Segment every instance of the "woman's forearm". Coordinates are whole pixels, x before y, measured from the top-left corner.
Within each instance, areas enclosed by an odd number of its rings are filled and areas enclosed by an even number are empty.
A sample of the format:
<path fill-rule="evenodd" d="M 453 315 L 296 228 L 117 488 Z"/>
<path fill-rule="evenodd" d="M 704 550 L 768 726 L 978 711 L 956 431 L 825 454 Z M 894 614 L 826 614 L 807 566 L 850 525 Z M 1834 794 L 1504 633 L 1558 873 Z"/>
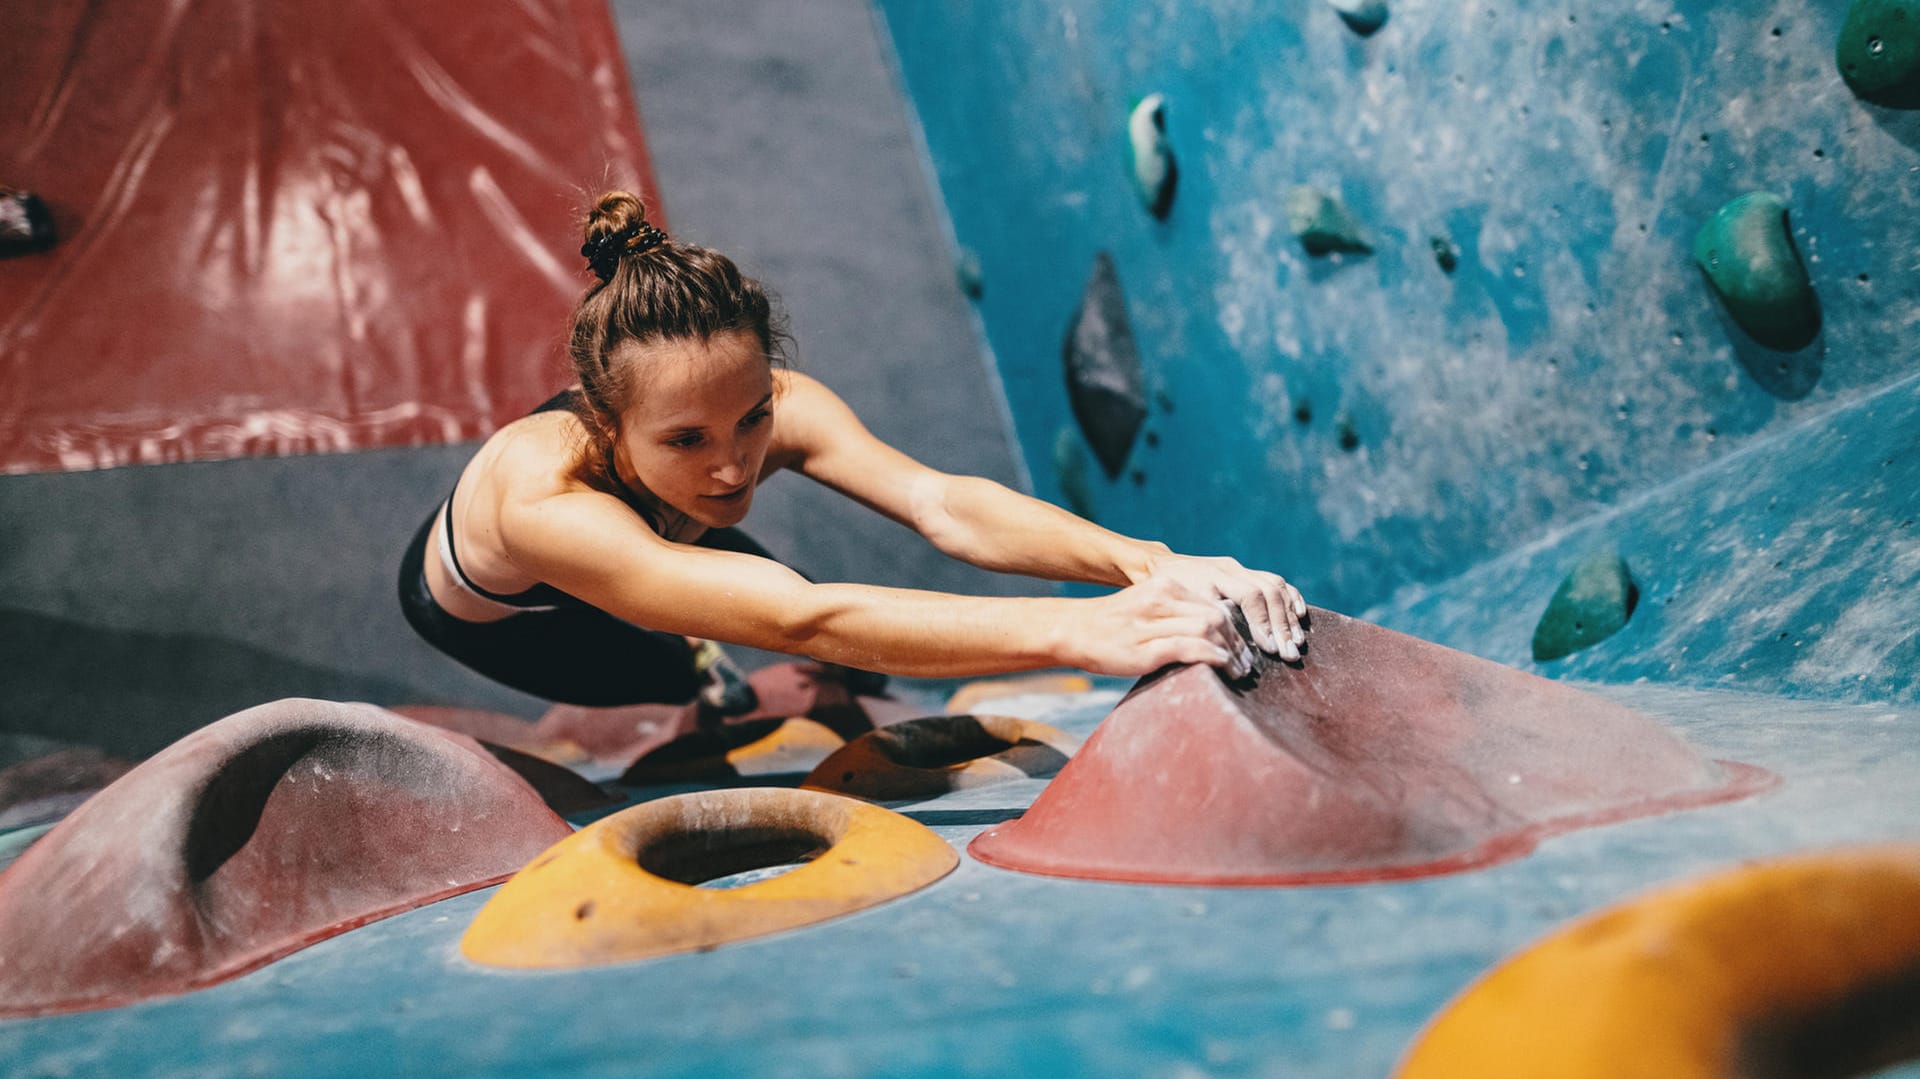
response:
<path fill-rule="evenodd" d="M 1005 673 L 1059 665 L 1080 665 L 1085 659 L 1073 650 L 1067 631 L 1082 600 L 1043 597 L 979 597 L 855 584 L 808 585 L 781 619 L 780 639 L 765 646 L 854 667 L 913 677 L 952 677 Z"/>
<path fill-rule="evenodd" d="M 1134 539 L 1105 529 L 1051 504 L 1025 496 L 990 480 L 968 476 L 947 476 L 926 514 L 920 531 L 943 553 L 982 568 L 1058 581 L 1075 581 L 1120 587 L 1139 582 L 1151 574 L 1155 561 L 1171 552 L 1164 543 Z"/>

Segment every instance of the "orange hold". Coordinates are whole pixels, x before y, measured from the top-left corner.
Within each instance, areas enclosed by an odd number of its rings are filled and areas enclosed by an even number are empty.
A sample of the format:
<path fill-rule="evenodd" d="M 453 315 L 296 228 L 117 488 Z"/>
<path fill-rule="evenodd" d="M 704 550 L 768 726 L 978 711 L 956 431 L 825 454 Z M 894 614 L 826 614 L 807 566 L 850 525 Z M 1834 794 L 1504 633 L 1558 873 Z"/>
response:
<path fill-rule="evenodd" d="M 1079 747 L 1079 740 L 1049 725 L 1010 717 L 986 715 L 950 715 L 911 720 L 863 735 L 821 762 L 803 785 L 873 800 L 896 800 L 932 797 L 955 790 L 1052 775 L 1059 770 Z"/>
<path fill-rule="evenodd" d="M 462 940 L 462 953 L 478 964 L 518 968 L 575 968 L 701 950 L 830 919 L 911 893 L 943 877 L 958 864 L 957 852 L 928 828 L 899 814 L 849 798 L 819 792 L 765 787 L 699 792 L 651 801 L 609 816 L 560 841 L 519 872 L 481 909 Z M 778 876 L 727 889 L 697 887 L 701 882 L 795 862 L 805 863 Z"/>
<path fill-rule="evenodd" d="M 1574 922 L 1491 970 L 1448 1005 L 1417 1039 L 1396 1073 L 1399 1079 L 1593 1079 L 1644 1076 L 1666 1079 L 1717 1079 L 1761 1075 L 1864 1075 L 1915 1056 L 1920 1039 L 1920 846 L 1902 845 L 1812 854 L 1755 864 L 1662 889 Z"/>
<path fill-rule="evenodd" d="M 846 743 L 842 737 L 824 725 L 802 717 L 728 726 L 717 731 L 704 731 L 684 736 L 641 757 L 619 778 L 622 784 L 635 786 L 691 780 L 717 782 L 782 775 L 804 775 Z"/>

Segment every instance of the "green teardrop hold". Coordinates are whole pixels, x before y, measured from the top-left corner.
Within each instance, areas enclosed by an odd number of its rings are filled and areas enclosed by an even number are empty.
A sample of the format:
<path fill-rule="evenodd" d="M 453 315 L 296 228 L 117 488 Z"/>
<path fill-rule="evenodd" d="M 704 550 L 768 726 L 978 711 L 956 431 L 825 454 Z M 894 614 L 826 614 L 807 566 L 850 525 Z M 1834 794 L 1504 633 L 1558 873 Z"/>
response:
<path fill-rule="evenodd" d="M 1537 662 L 1558 659 L 1590 646 L 1614 634 L 1628 623 L 1639 595 L 1626 562 L 1613 550 L 1602 550 L 1581 560 L 1558 587 L 1536 627 L 1532 640 L 1532 653 Z"/>
<path fill-rule="evenodd" d="M 1700 229 L 1694 241 L 1694 258 L 1737 324 L 1759 344 L 1780 351 L 1795 351 L 1812 342 L 1820 328 L 1820 310 L 1808 274 L 1792 242 L 1784 200 L 1768 192 L 1756 192 L 1737 197 L 1716 211 Z"/>

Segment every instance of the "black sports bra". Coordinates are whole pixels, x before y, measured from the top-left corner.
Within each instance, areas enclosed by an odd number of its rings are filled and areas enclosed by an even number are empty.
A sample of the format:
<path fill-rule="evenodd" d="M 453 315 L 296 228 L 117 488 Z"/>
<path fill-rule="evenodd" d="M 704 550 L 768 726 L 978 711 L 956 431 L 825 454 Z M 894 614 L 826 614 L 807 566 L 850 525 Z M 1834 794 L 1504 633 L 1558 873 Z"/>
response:
<path fill-rule="evenodd" d="M 468 576 L 460 565 L 456 551 L 451 517 L 453 500 L 458 484 L 457 480 L 443 507 L 440 543 L 445 565 L 463 587 L 479 597 L 524 611 L 551 610 L 566 606 L 587 606 L 585 602 L 543 581 L 515 594 L 500 594 L 480 587 Z M 658 532 L 660 526 L 639 495 L 626 485 L 614 466 L 610 448 L 607 472 L 620 489 L 622 500 Z M 530 415 L 554 411 L 572 411 L 578 391 L 570 388 L 562 391 L 531 411 Z"/>

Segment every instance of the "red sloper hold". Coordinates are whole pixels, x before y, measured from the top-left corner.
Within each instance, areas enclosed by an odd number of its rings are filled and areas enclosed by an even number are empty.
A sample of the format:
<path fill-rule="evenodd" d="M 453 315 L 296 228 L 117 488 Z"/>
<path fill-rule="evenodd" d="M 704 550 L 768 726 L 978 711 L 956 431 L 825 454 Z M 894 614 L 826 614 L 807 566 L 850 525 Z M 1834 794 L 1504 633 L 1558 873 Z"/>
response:
<path fill-rule="evenodd" d="M 1021 818 L 981 834 L 969 850 L 984 863 L 1046 875 L 1137 882 L 1248 885 L 1360 882 L 1413 877 L 1478 867 L 1525 854 L 1543 837 L 1575 828 L 1744 797 L 1773 784 L 1774 776 L 1752 766 L 1706 760 L 1648 716 L 1578 690 L 1334 613 L 1315 609 L 1306 658 L 1294 667 L 1262 656 L 1252 677 L 1229 685 L 1210 667 L 1189 665 L 1141 680 Z"/>
<path fill-rule="evenodd" d="M 571 830 L 526 783 L 469 739 L 408 722 L 371 705 L 288 699 L 245 710 L 195 732 L 138 766 L 76 810 L 0 874 L 0 1016 L 27 1016 L 111 1006 L 214 984 L 361 924 L 504 879 Z"/>

